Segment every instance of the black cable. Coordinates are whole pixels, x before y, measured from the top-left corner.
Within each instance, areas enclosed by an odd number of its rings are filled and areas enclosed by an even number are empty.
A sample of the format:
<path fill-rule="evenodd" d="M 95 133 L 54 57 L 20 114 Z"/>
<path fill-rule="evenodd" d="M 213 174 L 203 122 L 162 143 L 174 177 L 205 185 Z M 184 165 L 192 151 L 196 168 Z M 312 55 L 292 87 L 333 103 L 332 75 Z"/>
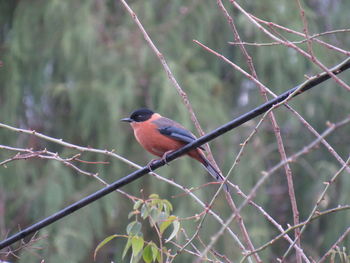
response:
<path fill-rule="evenodd" d="M 210 141 L 252 119 L 264 113 L 276 104 L 280 103 L 296 90 L 300 88 L 300 90 L 292 97 L 294 97 L 315 86 L 329 79 L 331 77 L 325 72 L 306 82 L 302 87 L 300 85 L 263 104 L 256 108 L 227 123 L 221 126 L 216 129 L 179 149 L 167 155 L 167 163 L 186 153 L 192 149 Z M 150 172 L 149 168 L 146 166 L 141 169 L 134 172 L 118 180 L 106 187 L 76 202 L 48 217 L 22 230 L 10 237 L 0 242 L 0 250 L 9 246 L 15 242 L 20 240 L 31 234 L 36 232 L 45 227 L 95 201 L 123 186 L 130 183 L 144 175 Z M 336 75 L 350 68 L 350 58 L 349 58 L 330 70 Z M 154 170 L 166 164 L 164 160 L 159 160 L 152 163 L 151 169 Z"/>

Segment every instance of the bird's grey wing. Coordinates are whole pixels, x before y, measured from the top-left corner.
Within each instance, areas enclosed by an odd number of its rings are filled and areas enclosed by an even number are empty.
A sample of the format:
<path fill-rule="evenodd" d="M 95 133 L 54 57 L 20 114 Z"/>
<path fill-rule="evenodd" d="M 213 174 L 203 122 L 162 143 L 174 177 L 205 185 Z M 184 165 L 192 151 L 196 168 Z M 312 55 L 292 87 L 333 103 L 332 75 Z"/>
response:
<path fill-rule="evenodd" d="M 162 118 L 154 121 L 157 126 L 160 133 L 166 136 L 185 143 L 187 144 L 192 142 L 197 139 L 193 134 L 184 128 L 179 124 L 166 118 Z M 203 150 L 205 150 L 201 147 L 198 147 Z"/>
<path fill-rule="evenodd" d="M 166 126 L 168 127 L 163 127 L 158 129 L 160 133 L 176 140 L 183 142 L 187 144 L 192 142 L 196 139 L 191 133 L 184 129 L 172 126 Z"/>

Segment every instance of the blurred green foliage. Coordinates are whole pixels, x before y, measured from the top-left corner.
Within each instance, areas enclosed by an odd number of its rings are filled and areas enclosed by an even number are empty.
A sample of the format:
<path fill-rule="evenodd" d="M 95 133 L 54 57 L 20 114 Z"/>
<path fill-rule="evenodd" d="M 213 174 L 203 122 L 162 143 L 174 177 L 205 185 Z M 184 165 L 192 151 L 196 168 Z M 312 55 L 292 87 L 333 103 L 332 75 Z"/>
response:
<path fill-rule="evenodd" d="M 116 234 L 107 237 L 99 243 L 94 252 L 94 258 L 96 259 L 98 252 L 112 240 L 121 237 L 127 240 L 122 254 L 122 260 L 131 249 L 132 252 L 130 262 L 138 262 L 142 259 L 147 263 L 157 262 L 161 263 L 165 261 L 164 257 L 169 258 L 173 257 L 168 249 L 167 250 L 166 243 L 167 243 L 179 235 L 181 224 L 176 216 L 171 215 L 173 208 L 172 204 L 167 199 L 160 199 L 157 194 L 151 194 L 147 200 L 140 199 L 136 201 L 131 212 L 129 213 L 128 218 L 131 222 L 126 226 L 126 235 Z M 144 233 L 143 229 L 149 230 L 153 231 L 154 236 L 157 236 L 157 243 L 159 243 L 159 247 L 152 240 L 148 241 L 144 239 Z M 165 236 L 165 232 L 172 225 L 172 231 L 167 238 Z"/>
<path fill-rule="evenodd" d="M 152 157 L 138 146 L 129 128 L 118 120 L 137 107 L 147 106 L 182 123 L 189 128 L 194 129 L 181 98 L 174 89 L 157 58 L 130 17 L 118 1 L 83 0 L 69 1 L 56 0 L 0 1 L 0 59 L 3 64 L 0 68 L 0 122 L 36 131 L 80 145 L 112 150 L 140 164 L 146 164 Z M 171 1 L 130 1 L 131 5 L 156 45 L 161 50 L 177 80 L 187 94 L 204 130 L 209 131 L 261 103 L 262 99 L 255 85 L 214 56 L 199 48 L 191 39 L 197 39 L 246 69 L 246 63 L 238 47 L 227 44 L 234 40 L 228 24 L 214 1 L 183 0 Z M 0 168 L 0 203 L 4 208 L 0 218 L 0 239 L 25 227 L 102 187 L 96 180 L 77 173 L 57 161 L 31 160 L 17 161 Z M 41 236 L 48 235 L 36 244 L 42 249 L 20 250 L 18 259 L 11 257 L 11 261 L 31 263 L 43 259 L 47 262 L 92 262 L 93 251 L 99 240 L 125 228 L 128 223 L 127 212 L 132 210 L 133 203 L 119 194 L 114 193 L 39 232 Z M 260 80 L 278 94 L 304 81 L 305 75 L 317 74 L 321 70 L 293 50 L 282 46 L 258 47 L 251 46 L 246 48 L 252 57 Z M 324 148 L 320 147 L 291 165 L 301 220 L 307 218 L 325 182 L 341 167 Z M 293 107 L 320 132 L 327 128 L 326 121 L 336 122 L 348 116 L 350 94 L 331 80 L 290 102 Z M 231 179 L 247 193 L 260 177 L 260 173 L 280 161 L 274 134 L 267 121 L 259 133 L 247 147 Z M 341 212 L 314 222 L 304 235 L 305 252 L 317 257 L 326 251 L 348 225 L 350 218 L 349 212 Z M 311 33 L 347 27 L 350 1 L 310 1 L 305 7 Z M 280 169 L 258 193 L 255 200 L 282 225 L 293 224 L 284 172 Z M 128 192 L 137 196 L 154 193 L 171 200 L 174 206 L 174 214 L 180 218 L 191 216 L 203 210 L 189 197 L 170 197 L 181 192 L 149 175 L 123 188 Z M 302 24 L 294 1 L 251 1 L 244 1 L 244 7 L 256 16 L 302 32 Z M 257 121 L 253 121 L 211 142 L 213 153 L 224 173 L 229 169 L 242 141 L 249 135 Z M 314 139 L 304 126 L 286 109 L 282 108 L 275 111 L 285 143 L 287 153 L 292 155 Z M 159 174 L 188 187 L 194 187 L 211 180 L 198 164 L 184 158 L 159 170 Z M 65 157 L 71 157 L 76 151 L 36 138 L 0 129 L 0 143 L 15 147 L 41 149 L 46 148 Z M 95 154 L 84 154 L 82 159 L 92 161 L 109 161 L 108 165 L 78 164 L 82 169 L 98 173 L 106 181 L 111 182 L 129 173 L 132 169 L 118 160 Z M 262 244 L 278 232 L 254 209 L 248 206 L 242 212 L 248 229 L 255 245 Z M 242 15 L 227 4 L 243 40 L 249 42 L 271 42 Z M 340 177 L 328 194 L 324 209 L 341 204 L 349 204 L 349 175 Z M 349 155 L 349 127 L 344 127 L 328 138 L 329 142 L 344 159 Z M 315 55 L 328 67 L 343 60 L 343 55 L 314 43 Z M 229 236 L 223 236 L 215 246 L 217 251 L 235 260 L 241 252 Z M 104 249 L 99 255 L 106 260 L 120 262 L 123 242 L 116 241 L 110 250 Z M 350 45 L 349 33 L 325 35 L 322 40 L 345 49 Z M 201 235 L 203 242 L 209 242 L 211 237 L 221 226 L 213 219 L 208 217 Z M 281 241 L 262 253 L 263 259 L 267 261 L 279 254 L 286 245 L 285 241 Z M 231 213 L 224 198 L 219 198 L 214 208 L 224 219 Z M 204 202 L 208 202 L 217 187 L 210 186 L 195 192 Z M 182 224 L 188 234 L 193 234 L 197 222 L 186 221 Z M 13 156 L 13 152 L 0 150 L 0 161 Z M 184 253 L 178 256 L 180 262 L 189 262 L 191 255 Z M 296 36 L 280 32 L 291 40 L 301 40 Z M 349 83 L 349 74 L 345 73 L 340 77 Z M 238 234 L 239 230 L 234 223 L 232 227 Z M 242 200 L 238 197 L 234 197 L 239 204 Z M 344 245 L 350 247 L 348 238 Z"/>

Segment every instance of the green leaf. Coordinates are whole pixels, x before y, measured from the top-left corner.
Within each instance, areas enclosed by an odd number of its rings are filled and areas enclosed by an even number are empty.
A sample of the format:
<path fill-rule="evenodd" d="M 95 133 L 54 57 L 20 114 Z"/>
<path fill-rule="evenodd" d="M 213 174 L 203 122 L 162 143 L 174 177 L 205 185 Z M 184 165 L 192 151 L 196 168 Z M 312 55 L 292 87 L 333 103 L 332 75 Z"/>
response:
<path fill-rule="evenodd" d="M 123 260 L 125 256 L 131 246 L 132 242 L 131 241 L 131 237 L 129 237 L 126 245 L 123 251 L 122 258 Z"/>
<path fill-rule="evenodd" d="M 153 207 L 150 212 L 150 215 L 149 215 L 152 219 L 151 224 L 152 228 L 153 226 L 154 221 L 156 224 L 158 221 L 158 219 L 160 214 L 159 210 Z"/>
<path fill-rule="evenodd" d="M 142 257 L 142 253 L 135 254 L 133 252 L 130 260 L 130 263 L 139 263 Z"/>
<path fill-rule="evenodd" d="M 150 243 L 153 257 L 153 261 L 155 261 L 160 253 L 159 254 L 159 250 L 156 244 L 152 242 Z"/>
<path fill-rule="evenodd" d="M 149 215 L 150 210 L 146 204 L 144 204 L 141 209 L 141 217 L 144 219 L 146 219 Z"/>
<path fill-rule="evenodd" d="M 159 195 L 157 194 L 152 194 L 148 196 L 150 197 L 148 198 L 153 199 L 159 199 Z"/>
<path fill-rule="evenodd" d="M 136 202 L 135 203 L 133 207 L 134 210 L 140 209 L 139 208 L 143 202 L 143 200 L 139 200 Z"/>
<path fill-rule="evenodd" d="M 172 205 L 168 200 L 164 199 L 163 200 L 163 204 L 165 212 L 169 215 L 172 210 L 173 210 L 173 206 Z"/>
<path fill-rule="evenodd" d="M 153 253 L 151 244 L 149 244 L 144 248 L 143 253 L 143 260 L 147 263 L 151 263 L 153 260 Z"/>
<path fill-rule="evenodd" d="M 106 237 L 103 241 L 99 243 L 94 252 L 94 260 L 96 259 L 97 253 L 103 246 L 113 239 L 119 236 L 120 235 L 113 235 Z"/>
<path fill-rule="evenodd" d="M 153 219 L 158 223 L 156 224 L 160 225 L 168 220 L 168 217 L 165 212 L 160 212 L 157 218 Z"/>
<path fill-rule="evenodd" d="M 176 236 L 180 229 L 180 224 L 179 220 L 175 219 L 177 220 L 175 220 L 172 222 L 173 226 L 173 230 L 169 237 L 165 242 L 169 242 L 171 240 Z"/>
<path fill-rule="evenodd" d="M 144 243 L 144 241 L 142 237 L 138 236 L 133 236 L 131 240 L 133 253 L 134 255 L 138 255 L 138 253 L 142 250 Z"/>
<path fill-rule="evenodd" d="M 139 235 L 142 226 L 140 222 L 136 221 L 132 221 L 134 222 L 129 223 L 126 230 L 128 235 L 131 236 L 135 236 Z"/>
<path fill-rule="evenodd" d="M 161 255 L 162 251 L 159 250 L 157 256 L 157 258 L 156 258 L 159 263 L 162 263 L 162 253 Z"/>
<path fill-rule="evenodd" d="M 161 200 L 157 199 L 153 199 L 150 203 L 151 206 L 153 207 L 157 207 L 158 210 L 162 205 L 161 202 Z"/>
<path fill-rule="evenodd" d="M 167 219 L 160 224 L 160 233 L 163 234 L 163 233 L 172 223 L 176 218 L 175 216 L 169 216 Z"/>

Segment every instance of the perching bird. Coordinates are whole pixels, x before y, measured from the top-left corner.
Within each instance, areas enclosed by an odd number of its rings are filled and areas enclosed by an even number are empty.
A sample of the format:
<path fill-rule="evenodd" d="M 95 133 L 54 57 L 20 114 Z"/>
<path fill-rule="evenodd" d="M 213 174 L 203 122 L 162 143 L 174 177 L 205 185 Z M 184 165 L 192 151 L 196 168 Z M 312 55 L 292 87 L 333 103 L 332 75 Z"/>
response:
<path fill-rule="evenodd" d="M 129 122 L 133 129 L 136 139 L 144 149 L 155 155 L 166 159 L 166 155 L 171 152 L 180 148 L 197 139 L 193 134 L 178 123 L 170 119 L 163 117 L 159 114 L 145 108 L 141 108 L 132 112 L 129 118 L 124 118 L 120 121 Z M 203 153 L 202 149 L 201 147 L 190 151 L 187 154 L 201 163 L 210 174 L 218 181 L 224 181 L 223 177 L 208 160 Z M 228 191 L 227 184 L 224 189 Z"/>

